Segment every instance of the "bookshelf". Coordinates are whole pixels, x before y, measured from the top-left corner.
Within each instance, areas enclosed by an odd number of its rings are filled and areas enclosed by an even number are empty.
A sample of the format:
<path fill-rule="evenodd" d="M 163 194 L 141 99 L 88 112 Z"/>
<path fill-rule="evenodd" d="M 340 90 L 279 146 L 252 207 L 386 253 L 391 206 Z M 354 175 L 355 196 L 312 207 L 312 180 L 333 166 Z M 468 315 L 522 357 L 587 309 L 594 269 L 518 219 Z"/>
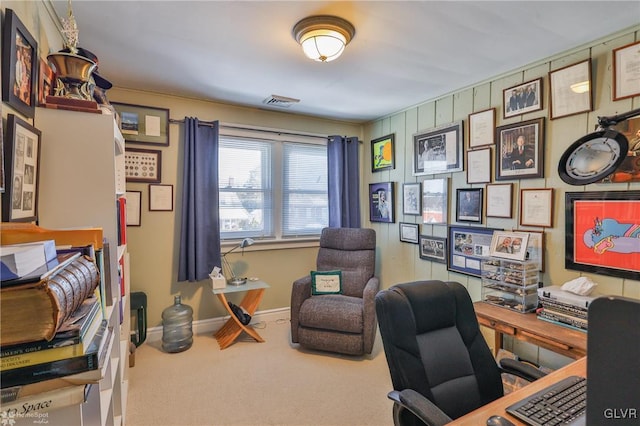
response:
<path fill-rule="evenodd" d="M 124 140 L 112 115 L 37 108 L 33 125 L 42 132 L 38 205 L 38 226 L 49 229 L 84 228 L 101 228 L 103 232 L 104 290 L 107 318 L 113 330 L 108 359 L 104 366 L 103 378 L 88 389 L 85 403 L 53 411 L 49 415 L 49 424 L 107 425 L 124 425 L 125 421 L 128 383 L 130 328 L 129 301 L 129 256 L 125 244 L 120 244 L 119 232 L 126 232 L 126 224 L 120 224 L 117 204 L 119 198 L 126 196 L 126 189 L 124 165 Z M 127 288 L 121 289 L 122 277 Z"/>

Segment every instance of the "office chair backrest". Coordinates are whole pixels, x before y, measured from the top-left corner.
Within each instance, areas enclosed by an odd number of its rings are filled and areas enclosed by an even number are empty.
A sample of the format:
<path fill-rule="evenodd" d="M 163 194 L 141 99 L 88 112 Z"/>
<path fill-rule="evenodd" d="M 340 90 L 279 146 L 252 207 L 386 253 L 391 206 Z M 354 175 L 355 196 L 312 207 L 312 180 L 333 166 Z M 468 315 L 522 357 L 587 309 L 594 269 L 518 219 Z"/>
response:
<path fill-rule="evenodd" d="M 589 305 L 588 316 L 587 379 L 587 425 L 640 425 L 640 301 L 622 297 L 599 297 Z"/>
<path fill-rule="evenodd" d="M 360 228 L 324 228 L 321 233 L 320 246 L 317 258 L 317 267 L 318 271 L 337 270 L 342 270 L 342 294 L 355 297 L 362 297 L 364 288 L 370 278 L 374 276 L 375 270 L 375 257 L 376 235 L 374 229 Z"/>
<path fill-rule="evenodd" d="M 396 285 L 386 290 L 380 291 L 376 297 L 376 309 L 381 335 L 394 390 L 413 389 L 428 398 L 453 420 L 503 395 L 503 388 L 499 369 L 480 331 L 471 299 L 466 289 L 459 282 L 419 281 Z M 405 417 L 406 423 L 411 423 L 411 419 Z M 407 412 L 406 416 L 413 417 Z"/>

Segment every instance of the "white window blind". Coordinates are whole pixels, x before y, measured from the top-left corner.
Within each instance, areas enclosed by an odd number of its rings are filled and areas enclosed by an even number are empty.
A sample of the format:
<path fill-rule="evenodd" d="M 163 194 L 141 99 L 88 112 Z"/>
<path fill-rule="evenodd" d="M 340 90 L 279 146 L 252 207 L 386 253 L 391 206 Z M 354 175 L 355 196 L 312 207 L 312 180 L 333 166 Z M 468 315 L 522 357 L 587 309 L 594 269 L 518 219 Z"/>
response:
<path fill-rule="evenodd" d="M 269 133 L 257 137 L 220 135 L 219 164 L 219 180 L 220 198 L 219 209 L 221 236 L 223 240 L 249 237 L 261 239 L 281 239 L 319 235 L 322 228 L 328 226 L 327 154 L 326 145 L 317 143 L 313 144 L 286 141 L 269 138 Z"/>

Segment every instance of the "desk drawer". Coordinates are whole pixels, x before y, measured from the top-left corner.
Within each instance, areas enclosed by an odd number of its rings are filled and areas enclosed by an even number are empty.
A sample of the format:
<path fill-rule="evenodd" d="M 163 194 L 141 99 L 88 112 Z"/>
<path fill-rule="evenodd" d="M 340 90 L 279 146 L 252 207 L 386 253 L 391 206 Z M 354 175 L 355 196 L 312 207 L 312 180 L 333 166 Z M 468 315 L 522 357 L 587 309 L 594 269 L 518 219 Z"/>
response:
<path fill-rule="evenodd" d="M 513 327 L 495 320 L 477 316 L 479 324 L 488 327 L 504 334 L 511 335 L 515 335 L 515 328 Z"/>

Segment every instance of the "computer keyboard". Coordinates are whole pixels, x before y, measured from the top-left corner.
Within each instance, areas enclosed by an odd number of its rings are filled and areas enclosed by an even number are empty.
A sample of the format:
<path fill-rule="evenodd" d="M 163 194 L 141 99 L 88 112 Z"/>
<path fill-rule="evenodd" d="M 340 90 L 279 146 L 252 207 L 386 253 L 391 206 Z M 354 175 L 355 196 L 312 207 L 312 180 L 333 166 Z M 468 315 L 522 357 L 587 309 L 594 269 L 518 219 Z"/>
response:
<path fill-rule="evenodd" d="M 508 407 L 506 411 L 529 425 L 536 426 L 548 426 L 565 425 L 584 424 L 586 416 L 586 378 L 577 376 L 570 376 Z"/>

